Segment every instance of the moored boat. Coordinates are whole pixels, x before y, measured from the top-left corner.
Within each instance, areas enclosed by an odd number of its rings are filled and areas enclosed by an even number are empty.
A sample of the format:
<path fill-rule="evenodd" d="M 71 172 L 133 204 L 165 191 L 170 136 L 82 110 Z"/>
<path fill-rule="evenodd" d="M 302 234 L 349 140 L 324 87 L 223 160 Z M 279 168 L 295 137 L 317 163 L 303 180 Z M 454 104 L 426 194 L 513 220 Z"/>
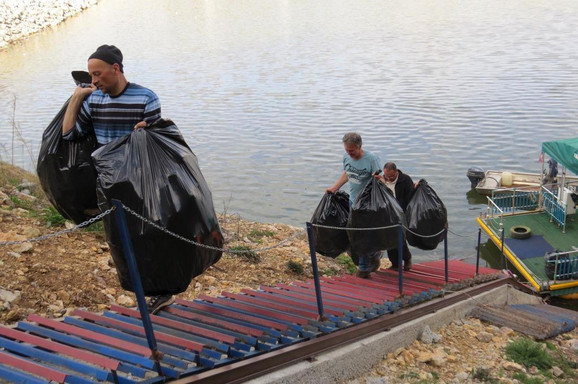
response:
<path fill-rule="evenodd" d="M 541 173 L 537 175 L 542 179 L 537 187 L 533 185 L 507 188 L 499 188 L 491 191 L 486 212 L 476 219 L 482 229 L 502 252 L 503 256 L 524 278 L 535 292 L 548 296 L 560 296 L 564 298 L 578 299 L 578 218 L 576 212 L 578 201 L 578 178 L 565 176 L 568 171 L 578 175 L 578 138 L 546 142 L 542 143 L 542 152 L 550 157 L 563 167 L 556 183 L 546 183 Z"/>

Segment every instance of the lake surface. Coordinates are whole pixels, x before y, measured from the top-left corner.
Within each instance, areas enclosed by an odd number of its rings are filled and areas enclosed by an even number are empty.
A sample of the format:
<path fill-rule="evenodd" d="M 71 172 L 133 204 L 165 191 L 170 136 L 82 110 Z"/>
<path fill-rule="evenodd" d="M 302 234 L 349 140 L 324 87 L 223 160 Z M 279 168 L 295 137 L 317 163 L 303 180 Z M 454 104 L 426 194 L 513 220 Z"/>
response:
<path fill-rule="evenodd" d="M 302 227 L 310 218 L 325 190 L 341 175 L 342 137 L 346 131 L 358 131 L 364 139 L 364 148 L 378 154 L 383 162 L 392 161 L 416 180 L 425 178 L 447 205 L 449 217 L 449 257 L 473 256 L 477 238 L 476 216 L 484 209 L 484 199 L 471 192 L 466 170 L 471 167 L 538 172 L 541 141 L 578 136 L 578 1 L 481 0 L 477 1 L 425 0 L 353 1 L 186 0 L 156 1 L 150 0 L 102 1 L 95 7 L 0 53 L 0 159 L 34 171 L 42 132 L 73 91 L 70 70 L 86 69 L 86 58 L 101 44 L 116 44 L 123 52 L 126 78 L 154 90 L 161 97 L 163 116 L 175 122 L 197 156 L 212 193 L 216 210 L 263 222 L 280 222 Z M 437 259 L 443 256 L 442 246 L 431 252 L 413 250 L 418 259 Z"/>

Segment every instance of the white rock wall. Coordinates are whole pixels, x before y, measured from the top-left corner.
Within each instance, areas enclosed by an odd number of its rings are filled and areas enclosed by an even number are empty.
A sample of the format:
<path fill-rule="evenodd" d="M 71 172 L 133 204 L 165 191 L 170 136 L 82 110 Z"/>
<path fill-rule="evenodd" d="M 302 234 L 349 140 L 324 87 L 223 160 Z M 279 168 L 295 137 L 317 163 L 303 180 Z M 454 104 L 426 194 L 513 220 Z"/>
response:
<path fill-rule="evenodd" d="M 76 14 L 89 7 L 98 3 L 98 0 L 0 0 L 0 49 L 5 47 L 32 34 L 42 30 L 47 27 L 56 25 L 67 18 Z"/>

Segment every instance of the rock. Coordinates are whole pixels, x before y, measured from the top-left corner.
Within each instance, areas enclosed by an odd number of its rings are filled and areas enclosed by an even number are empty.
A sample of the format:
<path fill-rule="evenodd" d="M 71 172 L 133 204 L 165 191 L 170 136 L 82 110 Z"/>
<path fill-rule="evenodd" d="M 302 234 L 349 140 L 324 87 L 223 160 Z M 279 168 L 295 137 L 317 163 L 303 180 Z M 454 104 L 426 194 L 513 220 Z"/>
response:
<path fill-rule="evenodd" d="M 552 373 L 555 377 L 559 378 L 564 376 L 564 374 L 563 370 L 556 366 L 555 365 L 552 369 Z"/>
<path fill-rule="evenodd" d="M 491 342 L 493 340 L 493 336 L 491 333 L 483 331 L 477 334 L 476 337 L 480 342 L 487 343 Z"/>
<path fill-rule="evenodd" d="M 525 373 L 525 368 L 521 365 L 520 364 L 508 361 L 507 361 L 503 363 L 502 366 L 505 370 L 517 372 L 521 372 Z"/>
<path fill-rule="evenodd" d="M 469 378 L 469 374 L 466 372 L 459 372 L 458 374 L 457 372 L 455 379 L 459 382 L 464 382 L 468 380 Z"/>
<path fill-rule="evenodd" d="M 33 250 L 33 246 L 32 243 L 28 242 L 23 242 L 25 243 L 16 244 L 18 245 L 13 246 L 13 251 L 21 254 L 24 253 L 28 253 L 32 251 Z"/>
<path fill-rule="evenodd" d="M 134 299 L 126 295 L 120 295 L 116 300 L 117 304 L 127 307 L 135 307 L 135 303 Z"/>
<path fill-rule="evenodd" d="M 430 329 L 428 325 L 426 325 L 420 337 L 420 339 L 423 343 L 428 344 L 437 343 L 441 341 L 442 337 L 440 334 L 435 333 Z"/>

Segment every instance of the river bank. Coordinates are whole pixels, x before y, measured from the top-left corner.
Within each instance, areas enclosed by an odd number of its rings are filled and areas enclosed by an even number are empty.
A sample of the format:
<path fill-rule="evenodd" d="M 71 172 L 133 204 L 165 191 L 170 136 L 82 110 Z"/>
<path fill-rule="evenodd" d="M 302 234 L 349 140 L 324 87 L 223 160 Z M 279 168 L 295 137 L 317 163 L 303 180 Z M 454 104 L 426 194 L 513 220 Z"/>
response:
<path fill-rule="evenodd" d="M 98 0 L 0 0 L 0 50 L 46 28 L 55 26 L 70 17 L 98 3 Z"/>
<path fill-rule="evenodd" d="M 75 230 L 47 240 L 0 247 L 0 323 L 9 325 L 24 319 L 32 313 L 49 318 L 62 318 L 70 315 L 75 308 L 84 308 L 91 311 L 105 311 L 115 304 L 130 307 L 136 306 L 133 294 L 122 289 L 119 284 L 115 267 L 109 263 L 110 253 L 101 228 Z M 578 330 L 574 330 L 537 345 L 555 355 L 555 365 L 546 370 L 513 362 L 506 356 L 506 346 L 525 337 L 505 327 L 499 327 L 474 319 L 457 319 L 449 325 L 427 332 L 408 346 L 390 353 L 364 376 L 348 383 L 355 384 L 430 383 L 568 383 L 575 382 L 578 363 Z M 244 220 L 237 215 L 223 213 L 218 215 L 227 248 L 246 247 L 251 249 L 272 248 L 258 254 L 258 258 L 225 253 L 218 263 L 193 280 L 186 292 L 178 296 L 191 301 L 202 294 L 216 296 L 225 291 L 237 293 L 244 289 L 256 289 L 260 286 L 312 279 L 308 243 L 303 229 L 280 224 L 259 223 Z M 58 232 L 71 227 L 70 223 L 65 223 L 50 207 L 38 185 L 36 176 L 8 164 L 0 163 L 0 242 L 24 240 Z M 342 260 L 320 257 L 318 262 L 321 275 L 352 273 L 350 266 Z M 382 267 L 388 267 L 388 260 L 382 260 Z M 292 239 L 277 247 L 282 240 Z"/>

